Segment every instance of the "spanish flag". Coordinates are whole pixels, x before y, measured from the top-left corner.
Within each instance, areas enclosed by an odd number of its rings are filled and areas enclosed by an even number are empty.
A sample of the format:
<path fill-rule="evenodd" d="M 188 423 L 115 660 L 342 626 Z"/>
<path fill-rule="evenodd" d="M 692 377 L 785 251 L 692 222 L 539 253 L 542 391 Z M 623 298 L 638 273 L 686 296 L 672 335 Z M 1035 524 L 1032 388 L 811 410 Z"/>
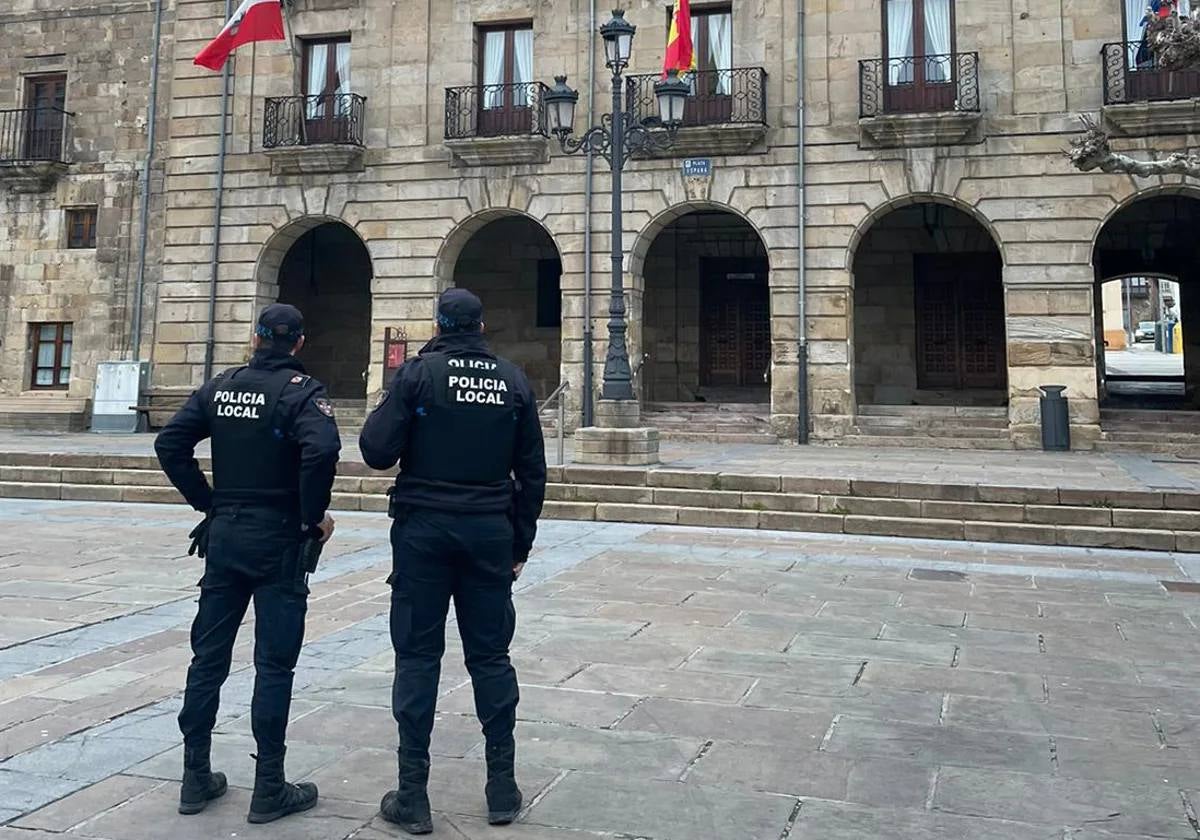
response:
<path fill-rule="evenodd" d="M 696 56 L 692 37 L 691 18 L 689 0 L 676 0 L 673 11 L 669 36 L 664 57 L 663 77 L 666 78 L 671 69 L 677 71 L 680 76 L 696 69 Z"/>

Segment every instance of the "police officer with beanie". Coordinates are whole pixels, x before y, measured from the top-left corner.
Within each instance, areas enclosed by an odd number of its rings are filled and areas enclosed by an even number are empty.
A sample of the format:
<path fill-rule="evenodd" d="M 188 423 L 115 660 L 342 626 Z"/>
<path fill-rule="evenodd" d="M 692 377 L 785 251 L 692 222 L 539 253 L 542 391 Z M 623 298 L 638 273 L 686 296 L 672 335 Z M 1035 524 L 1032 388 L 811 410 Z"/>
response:
<path fill-rule="evenodd" d="M 400 472 L 391 491 L 393 564 L 390 626 L 395 655 L 393 710 L 399 729 L 398 788 L 383 796 L 381 816 L 415 835 L 433 831 L 428 797 L 429 755 L 449 602 L 452 598 L 486 746 L 488 820 L 493 826 L 511 823 L 520 811 L 523 797 L 515 781 L 515 719 L 519 685 L 508 654 L 516 623 L 511 588 L 524 566 L 532 546 L 545 495 L 546 463 L 537 405 L 529 383 L 520 368 L 492 353 L 483 337 L 483 306 L 477 297 L 464 289 L 451 289 L 438 300 L 437 336 L 400 370 L 361 431 L 360 448 L 367 465 L 380 470 L 400 463 Z"/>
<path fill-rule="evenodd" d="M 295 355 L 304 345 L 302 314 L 292 306 L 274 303 L 263 311 L 256 326 L 255 351 L 248 365 L 223 372 L 197 390 L 157 437 L 155 448 L 164 471 L 189 504 L 206 517 L 193 533 L 193 547 L 206 562 L 191 640 L 193 652 L 179 724 L 184 738 L 184 769 L 179 812 L 194 815 L 226 792 L 226 778 L 210 768 L 211 733 L 217 717 L 220 689 L 229 673 L 236 634 L 252 598 L 255 605 L 255 681 L 251 711 L 252 727 L 258 750 L 255 783 L 248 822 L 265 823 L 315 806 L 318 794 L 314 784 L 288 784 L 284 774 L 285 739 L 295 666 L 302 646 L 308 591 L 300 550 L 306 540 L 327 541 L 335 527 L 327 512 L 340 445 L 333 409 L 323 385 L 308 375 Z M 196 443 L 211 437 L 213 488 L 209 486 L 194 457 Z"/>

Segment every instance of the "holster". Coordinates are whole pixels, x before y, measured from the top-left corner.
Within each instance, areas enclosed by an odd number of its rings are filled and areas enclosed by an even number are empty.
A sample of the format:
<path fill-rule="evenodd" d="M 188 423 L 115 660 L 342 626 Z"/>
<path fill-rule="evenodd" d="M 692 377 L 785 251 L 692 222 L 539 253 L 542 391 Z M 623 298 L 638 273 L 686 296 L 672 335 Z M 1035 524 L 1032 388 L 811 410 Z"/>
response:
<path fill-rule="evenodd" d="M 388 501 L 387 514 L 389 518 L 402 524 L 408 517 L 409 507 L 396 499 L 395 494 L 396 487 L 394 485 L 387 490 Z"/>

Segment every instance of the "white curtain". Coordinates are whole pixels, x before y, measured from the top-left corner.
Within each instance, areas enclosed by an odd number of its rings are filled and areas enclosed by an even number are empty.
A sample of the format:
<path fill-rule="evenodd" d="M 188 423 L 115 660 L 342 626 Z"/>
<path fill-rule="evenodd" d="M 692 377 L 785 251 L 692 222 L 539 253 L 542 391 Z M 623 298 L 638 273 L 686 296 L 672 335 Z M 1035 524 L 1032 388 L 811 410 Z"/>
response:
<path fill-rule="evenodd" d="M 894 85 L 913 82 L 913 68 L 910 60 L 913 53 L 913 0 L 888 0 L 887 13 L 887 50 L 889 83 Z"/>
<path fill-rule="evenodd" d="M 951 17 L 950 0 L 924 0 L 925 36 L 925 52 L 927 57 L 937 57 L 926 59 L 926 82 L 948 82 L 952 76 L 951 69 Z"/>
<path fill-rule="evenodd" d="M 500 86 L 504 83 L 505 48 L 506 34 L 502 31 L 487 32 L 485 36 L 483 78 L 482 82 L 485 87 L 483 104 L 485 108 L 498 108 L 504 105 L 504 92 Z"/>
<path fill-rule="evenodd" d="M 1126 48 L 1128 67 L 1133 70 L 1138 66 L 1139 48 L 1144 28 L 1142 23 L 1147 13 L 1148 0 L 1124 0 L 1125 27 L 1127 44 Z"/>
<path fill-rule="evenodd" d="M 314 98 L 326 93 L 325 88 L 327 80 L 328 58 L 328 44 L 316 44 L 309 47 L 308 75 L 305 90 L 306 96 L 310 97 L 307 101 L 308 119 L 319 119 L 325 115 L 325 106 L 323 100 Z"/>
<path fill-rule="evenodd" d="M 707 15 L 709 49 L 717 80 L 713 87 L 714 93 L 721 95 L 731 95 L 732 81 L 732 22 L 730 13 Z"/>
<path fill-rule="evenodd" d="M 513 83 L 525 86 L 525 104 L 531 107 L 536 106 L 536 86 L 532 84 L 533 80 L 533 29 L 521 29 L 514 32 L 514 42 Z M 514 104 L 518 103 L 521 95 L 519 88 L 513 97 Z"/>
<path fill-rule="evenodd" d="M 350 55 L 350 43 L 346 42 L 336 43 L 336 66 L 338 85 L 335 94 L 351 94 Z M 337 102 L 338 116 L 347 116 L 350 111 L 349 97 L 338 97 Z"/>

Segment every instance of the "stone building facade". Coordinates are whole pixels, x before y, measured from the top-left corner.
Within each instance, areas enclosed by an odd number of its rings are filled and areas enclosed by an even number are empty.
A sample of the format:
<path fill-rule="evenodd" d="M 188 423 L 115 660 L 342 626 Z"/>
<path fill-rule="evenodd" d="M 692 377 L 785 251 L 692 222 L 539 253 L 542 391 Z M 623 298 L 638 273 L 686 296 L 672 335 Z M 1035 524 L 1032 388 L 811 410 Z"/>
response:
<path fill-rule="evenodd" d="M 762 403 L 779 438 L 795 440 L 802 420 L 798 358 L 807 353 L 807 423 L 815 440 L 851 441 L 864 436 L 864 418 L 926 409 L 987 415 L 1000 445 L 1037 446 L 1039 384 L 1067 385 L 1074 446 L 1088 448 L 1101 438 L 1103 327 L 1100 281 L 1155 273 L 1181 281 L 1185 322 L 1200 299 L 1188 302 L 1198 195 L 1179 180 L 1076 173 L 1061 154 L 1083 111 L 1097 115 L 1115 132 L 1117 148 L 1145 156 L 1186 149 L 1196 126 L 1191 97 L 1200 93 L 1194 74 L 1161 74 L 1137 54 L 1134 0 L 1083 0 L 1066 8 L 991 0 L 807 0 L 802 24 L 795 4 L 778 0 L 695 3 L 702 72 L 673 152 L 631 162 L 624 173 L 624 269 L 637 388 L 646 402 Z M 564 154 L 545 131 L 544 86 L 564 72 L 581 94 L 576 130 L 610 109 L 609 81 L 595 30 L 609 11 L 578 0 L 453 0 L 426 5 L 378 0 L 293 0 L 289 15 L 290 43 L 247 46 L 232 61 L 212 332 L 209 327 L 222 76 L 192 66 L 191 58 L 224 22 L 225 0 L 174 0 L 163 205 L 161 275 L 153 286 L 152 356 L 158 393 L 187 393 L 207 372 L 245 359 L 255 311 L 276 298 L 304 304 L 317 340 L 308 356 L 316 375 L 337 380 L 340 401 L 366 402 L 383 387 L 396 336 L 404 335 L 410 356 L 431 333 L 435 295 L 453 284 L 481 290 L 497 346 L 526 364 L 543 395 L 566 380 L 573 426 L 581 416 L 588 341 L 597 390 L 604 358 L 610 269 L 609 172 L 596 161 L 589 219 L 586 159 Z M 669 24 L 668 0 L 626 0 L 626 17 L 637 26 L 626 107 L 647 118 Z M 798 146 L 799 78 L 803 77 L 804 149 Z M 1200 374 L 1200 350 L 1188 355 L 1189 383 Z M 705 158 L 710 166 L 684 172 L 683 158 Z"/>
<path fill-rule="evenodd" d="M 0 9 L 0 424 L 26 428 L 81 428 L 85 421 L 98 361 L 133 358 L 132 324 L 141 232 L 139 214 L 148 138 L 148 102 L 156 4 L 145 0 L 98 3 L 17 0 Z M 161 223 L 148 233 L 147 305 L 161 258 Z M 159 81 L 159 138 L 165 137 L 170 67 L 164 62 Z M 162 218 L 162 169 L 153 168 L 151 218 Z M 172 51 L 173 9 L 167 5 L 162 16 L 162 49 Z M 144 350 L 149 353 L 151 331 L 147 325 Z M 145 323 L 152 322 L 152 311 L 145 310 Z"/>

